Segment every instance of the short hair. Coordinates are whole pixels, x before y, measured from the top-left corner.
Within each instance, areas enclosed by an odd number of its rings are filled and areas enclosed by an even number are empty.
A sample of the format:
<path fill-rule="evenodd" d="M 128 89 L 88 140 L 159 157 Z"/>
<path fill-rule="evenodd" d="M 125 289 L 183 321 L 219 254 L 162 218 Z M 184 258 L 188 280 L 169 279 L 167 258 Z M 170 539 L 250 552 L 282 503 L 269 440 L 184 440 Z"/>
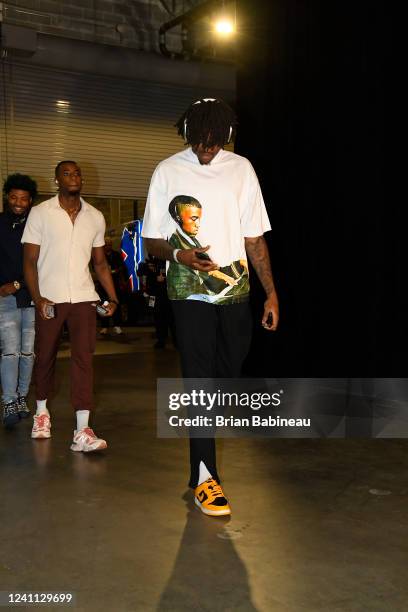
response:
<path fill-rule="evenodd" d="M 188 144 L 193 145 L 204 144 L 209 147 L 217 145 L 222 147 L 235 137 L 237 121 L 236 115 L 232 108 L 221 99 L 201 99 L 192 103 L 179 119 L 175 125 L 178 129 L 178 134 L 184 138 Z"/>
<path fill-rule="evenodd" d="M 201 209 L 202 207 L 200 202 L 191 196 L 179 195 L 174 197 L 170 203 L 168 209 L 170 214 L 175 221 L 178 222 L 182 206 L 183 207 L 196 207 Z"/>
<path fill-rule="evenodd" d="M 56 165 L 55 170 L 55 176 L 57 177 L 59 169 L 60 169 L 61 165 L 66 164 L 73 164 L 79 167 L 77 162 L 72 160 L 62 160 Z"/>
<path fill-rule="evenodd" d="M 12 189 L 17 189 L 21 190 L 26 191 L 30 194 L 31 199 L 34 201 L 37 195 L 37 184 L 35 180 L 30 177 L 30 176 L 18 173 L 15 173 L 8 176 L 4 183 L 3 188 L 3 193 L 7 196 Z"/>

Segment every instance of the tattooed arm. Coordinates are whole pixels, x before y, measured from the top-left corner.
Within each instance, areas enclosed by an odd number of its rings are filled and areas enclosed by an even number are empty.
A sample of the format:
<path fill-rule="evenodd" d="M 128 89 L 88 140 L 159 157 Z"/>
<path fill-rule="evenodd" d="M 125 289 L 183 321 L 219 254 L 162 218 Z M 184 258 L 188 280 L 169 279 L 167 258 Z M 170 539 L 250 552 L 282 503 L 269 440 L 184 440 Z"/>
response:
<path fill-rule="evenodd" d="M 267 245 L 263 236 L 257 237 L 245 237 L 245 247 L 249 258 L 266 293 L 267 298 L 264 304 L 264 311 L 262 321 L 264 328 L 269 330 L 276 331 L 279 319 L 279 310 L 278 299 L 275 288 L 272 273 L 270 259 Z M 272 313 L 272 323 L 270 326 L 266 324 L 269 313 Z"/>

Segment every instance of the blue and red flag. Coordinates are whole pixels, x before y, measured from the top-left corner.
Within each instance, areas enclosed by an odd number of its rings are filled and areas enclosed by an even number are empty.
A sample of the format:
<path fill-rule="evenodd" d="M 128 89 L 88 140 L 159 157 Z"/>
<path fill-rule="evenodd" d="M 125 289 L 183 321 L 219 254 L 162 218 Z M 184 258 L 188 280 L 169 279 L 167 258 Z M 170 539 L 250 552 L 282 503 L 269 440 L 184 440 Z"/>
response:
<path fill-rule="evenodd" d="M 134 292 L 140 289 L 140 280 L 137 273 L 140 262 L 143 261 L 143 243 L 141 235 L 143 222 L 142 220 L 136 220 L 123 229 L 121 243 L 121 252 L 123 260 L 127 270 L 129 287 L 132 292 Z"/>

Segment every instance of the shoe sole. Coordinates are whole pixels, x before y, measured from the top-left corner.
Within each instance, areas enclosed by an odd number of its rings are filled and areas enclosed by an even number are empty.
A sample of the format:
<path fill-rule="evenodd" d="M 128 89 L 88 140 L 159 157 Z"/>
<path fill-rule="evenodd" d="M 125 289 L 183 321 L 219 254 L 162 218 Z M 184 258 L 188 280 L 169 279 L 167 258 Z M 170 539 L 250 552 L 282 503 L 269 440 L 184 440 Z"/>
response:
<path fill-rule="evenodd" d="M 107 448 L 107 443 L 105 442 L 94 448 L 91 448 L 86 450 L 82 448 L 77 445 L 73 444 L 70 446 L 70 450 L 74 451 L 75 452 L 83 452 L 87 453 L 92 452 L 96 452 L 104 450 Z"/>
<path fill-rule="evenodd" d="M 195 498 L 195 503 L 200 509 L 204 514 L 211 516 L 224 516 L 229 515 L 231 514 L 231 510 L 229 508 L 227 509 L 217 511 L 209 510 L 202 505 L 196 497 Z"/>
<path fill-rule="evenodd" d="M 32 439 L 48 439 L 51 437 L 51 433 L 32 433 L 31 436 Z"/>

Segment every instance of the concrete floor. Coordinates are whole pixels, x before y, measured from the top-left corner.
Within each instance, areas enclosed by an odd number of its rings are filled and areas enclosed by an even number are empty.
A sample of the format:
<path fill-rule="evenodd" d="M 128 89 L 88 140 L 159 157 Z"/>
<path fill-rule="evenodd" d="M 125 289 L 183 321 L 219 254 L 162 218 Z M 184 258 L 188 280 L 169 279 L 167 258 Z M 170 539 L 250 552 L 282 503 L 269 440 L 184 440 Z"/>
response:
<path fill-rule="evenodd" d="M 32 441 L 29 436 L 32 421 L 22 422 L 13 432 L 0 431 L 0 591 L 76 591 L 76 611 L 148 611 L 337 612 L 395 612 L 408 610 L 407 564 L 408 560 L 408 440 L 269 440 L 231 439 L 219 441 L 219 458 L 224 487 L 233 507 L 232 520 L 206 517 L 193 507 L 191 492 L 187 490 L 187 440 L 158 440 L 155 436 L 155 379 L 159 376 L 178 376 L 177 354 L 171 349 L 153 351 L 150 330 L 130 330 L 124 337 L 99 340 L 95 361 L 98 409 L 95 430 L 110 443 L 105 455 L 79 456 L 68 450 L 74 422 L 69 405 L 67 352 L 64 346 L 58 364 L 58 393 L 52 404 L 53 436 L 50 440 Z"/>

